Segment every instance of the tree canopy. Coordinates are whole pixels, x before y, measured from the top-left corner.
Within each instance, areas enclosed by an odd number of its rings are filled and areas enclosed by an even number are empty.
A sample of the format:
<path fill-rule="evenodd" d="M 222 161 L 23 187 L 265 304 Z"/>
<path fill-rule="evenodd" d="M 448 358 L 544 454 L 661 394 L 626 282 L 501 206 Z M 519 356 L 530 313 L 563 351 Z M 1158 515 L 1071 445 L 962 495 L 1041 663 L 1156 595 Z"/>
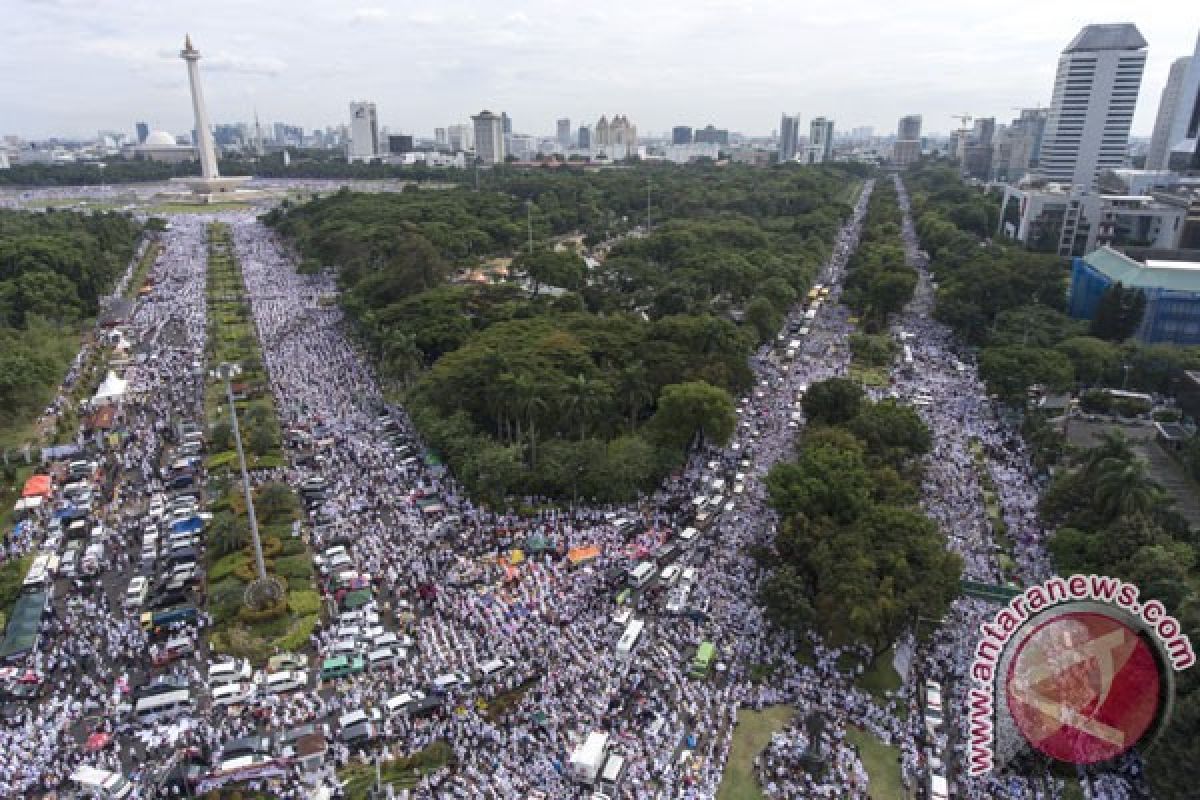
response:
<path fill-rule="evenodd" d="M 834 642 L 863 644 L 877 657 L 920 615 L 940 616 L 957 593 L 962 561 L 947 550 L 937 526 L 916 508 L 920 472 L 918 458 L 930 449 L 929 431 L 911 409 L 889 402 L 874 404 L 848 392 L 840 378 L 811 385 L 806 396 L 806 412 L 814 392 L 822 403 L 839 396 L 851 400 L 852 414 L 838 414 L 829 427 L 811 423 L 799 441 L 796 461 L 778 463 L 767 476 L 768 498 L 781 519 L 770 562 L 773 572 L 765 583 L 760 597 L 774 623 L 798 632 L 813 624 Z"/>
<path fill-rule="evenodd" d="M 786 310 L 809 286 L 849 208 L 841 198 L 858 167 L 756 169 L 734 166 L 647 166 L 594 172 L 527 170 L 507 166 L 481 172 L 479 192 L 465 187 L 362 194 L 343 191 L 272 211 L 264 219 L 296 244 L 308 269 L 337 267 L 344 306 L 385 381 L 407 390 L 407 403 L 421 431 L 469 488 L 494 499 L 514 494 L 619 499 L 651 486 L 697 441 L 724 442 L 735 427 L 731 396 L 749 389 L 753 377 L 746 360 L 757 342 L 774 336 Z M 608 241 L 608 246 L 586 263 L 575 242 Z M 656 227 L 627 236 L 644 219 L 648 183 Z"/>

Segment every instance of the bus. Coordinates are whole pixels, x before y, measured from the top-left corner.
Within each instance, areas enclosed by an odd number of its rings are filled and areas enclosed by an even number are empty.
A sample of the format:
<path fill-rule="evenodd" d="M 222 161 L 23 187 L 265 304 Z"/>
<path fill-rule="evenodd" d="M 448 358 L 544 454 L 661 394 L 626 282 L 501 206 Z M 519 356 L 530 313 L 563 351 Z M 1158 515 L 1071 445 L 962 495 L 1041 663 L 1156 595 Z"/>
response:
<path fill-rule="evenodd" d="M 700 679 L 707 676 L 715 659 L 716 653 L 715 647 L 711 641 L 704 641 L 699 646 L 696 654 L 692 662 L 688 673 L 689 677 Z"/>
<path fill-rule="evenodd" d="M 620 659 L 628 659 L 637 645 L 644 628 L 644 620 L 635 618 L 629 623 L 618 642 L 616 650 L 617 657 Z"/>
<path fill-rule="evenodd" d="M 141 627 L 147 631 L 158 629 L 176 623 L 190 623 L 196 621 L 197 611 L 193 606 L 184 606 L 157 612 L 143 612 L 140 617 Z"/>
<path fill-rule="evenodd" d="M 180 689 L 175 691 L 165 692 L 144 697 L 138 700 L 134 708 L 134 713 L 140 721 L 146 722 L 173 716 L 192 710 L 193 701 L 190 691 L 186 689 Z"/>

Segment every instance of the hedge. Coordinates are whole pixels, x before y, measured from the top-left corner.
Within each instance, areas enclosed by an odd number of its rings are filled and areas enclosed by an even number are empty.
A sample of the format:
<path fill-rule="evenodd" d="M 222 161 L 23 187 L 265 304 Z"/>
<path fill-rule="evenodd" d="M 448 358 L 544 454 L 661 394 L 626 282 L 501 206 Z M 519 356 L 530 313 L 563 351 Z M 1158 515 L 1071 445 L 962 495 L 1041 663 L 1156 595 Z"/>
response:
<path fill-rule="evenodd" d="M 288 597 L 287 602 L 292 612 L 298 615 L 307 615 L 319 613 L 321 606 L 321 599 L 319 593 L 313 590 L 295 590 L 288 593 Z"/>

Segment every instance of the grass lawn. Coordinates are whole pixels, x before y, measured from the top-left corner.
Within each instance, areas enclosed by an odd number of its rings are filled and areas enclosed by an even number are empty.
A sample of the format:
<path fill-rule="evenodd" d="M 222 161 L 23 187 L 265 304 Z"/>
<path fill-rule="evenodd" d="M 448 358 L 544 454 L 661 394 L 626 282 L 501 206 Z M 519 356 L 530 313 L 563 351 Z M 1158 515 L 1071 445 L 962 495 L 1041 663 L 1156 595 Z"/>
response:
<path fill-rule="evenodd" d="M 887 368 L 870 367 L 852 364 L 850 365 L 849 374 L 850 379 L 869 387 L 885 387 L 889 385 L 890 379 Z"/>
<path fill-rule="evenodd" d="M 143 210 L 149 214 L 200 213 L 214 213 L 223 211 L 244 210 L 251 208 L 250 204 L 237 202 L 227 203 L 194 204 L 184 203 L 166 203 L 149 207 Z"/>
<path fill-rule="evenodd" d="M 382 762 L 380 773 L 384 783 L 391 783 L 395 789 L 412 789 L 423 775 L 434 772 L 454 760 L 454 753 L 445 741 L 437 741 L 408 757 Z M 364 765 L 356 760 L 338 771 L 338 778 L 346 783 L 344 788 L 345 796 L 351 800 L 365 800 L 374 784 L 376 776 L 374 764 Z"/>
<path fill-rule="evenodd" d="M 753 767 L 754 758 L 760 754 L 770 741 L 772 734 L 786 726 L 795 714 L 795 709 L 789 705 L 781 705 L 768 708 L 761 712 L 743 710 L 739 712 L 728 763 L 717 796 L 717 800 L 759 800 L 763 797 Z"/>
<path fill-rule="evenodd" d="M 899 760 L 900 752 L 898 748 L 885 745 L 872 735 L 852 726 L 846 726 L 846 740 L 856 746 L 869 778 L 869 795 L 874 798 L 902 799 L 908 796 L 903 787 Z"/>

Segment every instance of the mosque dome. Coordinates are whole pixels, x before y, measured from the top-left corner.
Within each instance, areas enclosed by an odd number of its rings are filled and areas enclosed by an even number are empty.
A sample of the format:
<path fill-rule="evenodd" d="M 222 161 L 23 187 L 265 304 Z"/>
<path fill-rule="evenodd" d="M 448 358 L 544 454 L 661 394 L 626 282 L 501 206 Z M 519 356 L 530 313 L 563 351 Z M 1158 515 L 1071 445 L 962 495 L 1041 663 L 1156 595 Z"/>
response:
<path fill-rule="evenodd" d="M 152 132 L 148 135 L 143 145 L 146 147 L 175 147 L 177 144 L 175 137 L 169 133 L 161 130 Z"/>

